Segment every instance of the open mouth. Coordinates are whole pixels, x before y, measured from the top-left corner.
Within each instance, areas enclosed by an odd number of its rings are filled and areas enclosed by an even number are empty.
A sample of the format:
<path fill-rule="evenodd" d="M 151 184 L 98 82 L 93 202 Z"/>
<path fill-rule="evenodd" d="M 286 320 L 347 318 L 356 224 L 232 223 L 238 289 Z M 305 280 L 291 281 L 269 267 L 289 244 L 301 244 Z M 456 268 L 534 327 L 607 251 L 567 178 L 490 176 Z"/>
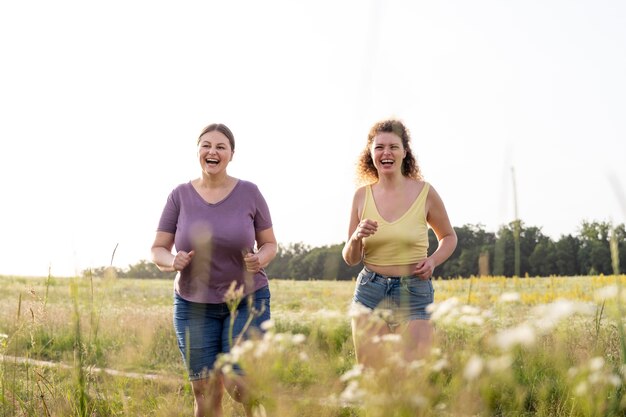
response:
<path fill-rule="evenodd" d="M 384 166 L 388 166 L 393 165 L 394 161 L 389 159 L 383 159 L 385 160 L 381 160 L 381 164 Z"/>
<path fill-rule="evenodd" d="M 205 162 L 210 165 L 214 166 L 218 164 L 219 164 L 219 160 L 210 158 L 208 158 L 204 160 L 206 161 Z"/>

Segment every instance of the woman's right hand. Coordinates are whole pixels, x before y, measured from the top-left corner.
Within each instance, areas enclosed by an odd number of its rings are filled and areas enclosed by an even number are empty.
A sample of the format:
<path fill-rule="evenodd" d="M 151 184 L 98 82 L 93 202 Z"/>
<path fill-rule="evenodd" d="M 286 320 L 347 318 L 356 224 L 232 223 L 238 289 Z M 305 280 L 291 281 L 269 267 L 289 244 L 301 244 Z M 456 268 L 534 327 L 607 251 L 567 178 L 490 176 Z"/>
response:
<path fill-rule="evenodd" d="M 378 225 L 376 221 L 369 219 L 362 219 L 358 224 L 353 234 L 353 240 L 360 241 L 364 238 L 368 237 L 376 233 Z"/>
<path fill-rule="evenodd" d="M 172 263 L 172 267 L 177 271 L 181 271 L 189 265 L 195 253 L 193 250 L 189 252 L 183 251 L 178 251 L 174 257 Z"/>

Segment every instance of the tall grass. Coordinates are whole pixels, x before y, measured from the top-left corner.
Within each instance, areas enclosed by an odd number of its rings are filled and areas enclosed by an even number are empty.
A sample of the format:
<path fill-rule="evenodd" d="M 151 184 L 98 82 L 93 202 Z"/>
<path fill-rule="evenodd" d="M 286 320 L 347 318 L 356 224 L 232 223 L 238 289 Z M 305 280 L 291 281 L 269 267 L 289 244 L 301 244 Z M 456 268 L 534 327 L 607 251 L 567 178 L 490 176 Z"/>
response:
<path fill-rule="evenodd" d="M 388 365 L 379 370 L 365 369 L 355 364 L 348 310 L 354 282 L 272 280 L 270 286 L 272 293 L 272 320 L 264 337 L 239 344 L 220 364 L 227 373 L 235 361 L 244 367 L 255 395 L 270 416 L 512 416 L 614 416 L 626 414 L 624 328 L 622 312 L 624 275 L 560 278 L 520 278 L 486 277 L 435 282 L 436 302 L 432 309 L 437 338 L 431 354 L 421 360 L 407 363 L 397 353 L 398 336 L 392 335 L 378 340 Z M 171 326 L 172 282 L 156 280 L 62 279 L 49 276 L 45 278 L 0 277 L 0 416 L 176 416 L 189 414 L 193 400 Z M 225 416 L 243 416 L 242 406 L 226 398 Z M 31 360 L 49 360 L 46 366 Z"/>

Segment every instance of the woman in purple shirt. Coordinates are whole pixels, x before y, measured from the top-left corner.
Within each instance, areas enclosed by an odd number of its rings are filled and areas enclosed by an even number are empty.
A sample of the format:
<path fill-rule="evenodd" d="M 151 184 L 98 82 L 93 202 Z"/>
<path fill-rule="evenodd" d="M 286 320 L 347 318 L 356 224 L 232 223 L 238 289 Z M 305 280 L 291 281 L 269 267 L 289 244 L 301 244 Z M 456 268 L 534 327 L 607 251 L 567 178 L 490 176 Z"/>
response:
<path fill-rule="evenodd" d="M 277 246 L 269 210 L 265 200 L 255 184 L 229 176 L 226 169 L 233 156 L 235 148 L 234 135 L 224 124 L 211 124 L 202 131 L 197 142 L 201 177 L 177 186 L 168 197 L 160 219 L 151 252 L 153 261 L 162 271 L 177 271 L 174 286 L 174 324 L 179 346 L 193 388 L 195 416 L 221 416 L 224 386 L 233 398 L 243 404 L 247 415 L 252 415 L 250 398 L 244 384 L 241 369 L 235 367 L 238 377 L 224 375 L 212 369 L 219 354 L 228 352 L 241 333 L 261 332 L 260 323 L 270 319 L 270 294 L 267 275 L 263 270 L 276 255 Z M 232 303 L 227 303 L 229 290 L 233 287 L 244 294 L 235 314 L 231 314 Z"/>

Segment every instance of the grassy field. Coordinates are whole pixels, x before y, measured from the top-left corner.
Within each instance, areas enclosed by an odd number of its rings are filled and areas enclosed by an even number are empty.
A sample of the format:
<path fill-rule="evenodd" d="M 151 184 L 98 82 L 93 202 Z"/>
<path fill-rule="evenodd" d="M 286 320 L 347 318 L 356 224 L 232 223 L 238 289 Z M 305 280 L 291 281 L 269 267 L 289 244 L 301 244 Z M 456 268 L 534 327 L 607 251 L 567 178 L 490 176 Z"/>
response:
<path fill-rule="evenodd" d="M 490 277 L 437 281 L 433 317 L 436 328 L 436 341 L 430 357 L 406 364 L 394 354 L 394 337 L 379 341 L 382 349 L 388 349 L 389 365 L 375 372 L 355 366 L 348 313 L 354 282 L 271 280 L 273 325 L 264 339 L 247 342 L 222 364 L 227 371 L 229 360 L 238 360 L 246 369 L 255 392 L 264 405 L 268 416 L 427 416 L 614 416 L 626 414 L 626 396 L 624 392 L 626 339 L 623 318 L 625 277 L 516 278 Z M 162 280 L 38 278 L 0 277 L 0 416 L 177 416 L 190 414 L 193 400 L 172 330 L 172 282 Z M 225 416 L 243 416 L 242 407 L 226 398 Z"/>

